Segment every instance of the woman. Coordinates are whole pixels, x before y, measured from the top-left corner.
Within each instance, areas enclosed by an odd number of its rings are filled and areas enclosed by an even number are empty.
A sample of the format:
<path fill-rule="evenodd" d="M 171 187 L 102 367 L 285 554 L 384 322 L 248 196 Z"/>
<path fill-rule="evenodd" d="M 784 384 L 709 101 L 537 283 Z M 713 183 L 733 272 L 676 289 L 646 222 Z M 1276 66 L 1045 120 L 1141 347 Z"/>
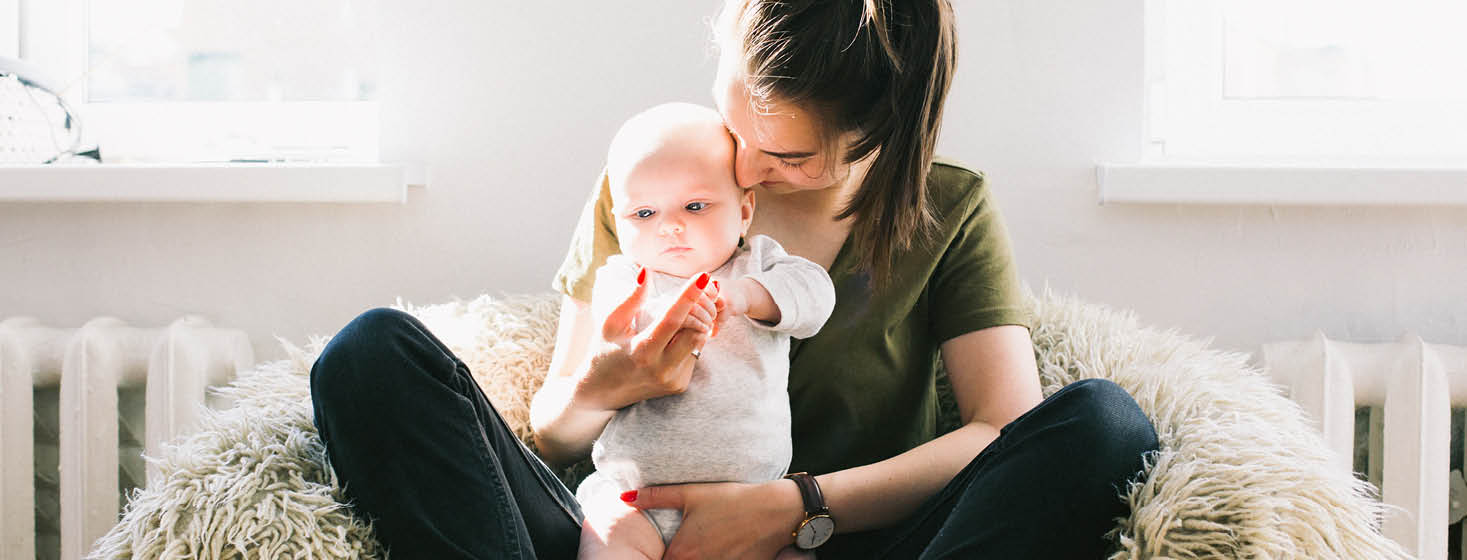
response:
<path fill-rule="evenodd" d="M 729 0 L 715 27 L 721 57 L 713 96 L 736 145 L 735 178 L 758 192 L 759 208 L 749 233 L 770 235 L 792 252 L 827 267 L 837 288 L 837 307 L 821 333 L 792 347 L 790 376 L 794 453 L 791 469 L 815 476 L 757 484 L 694 484 L 640 489 L 623 497 L 632 508 L 682 508 L 685 521 L 667 549 L 667 558 L 768 558 L 796 543 L 826 558 L 1101 557 L 1109 544 L 1102 537 L 1126 511 L 1118 490 L 1142 469 L 1142 454 L 1157 447 L 1154 430 L 1129 395 L 1106 381 L 1081 381 L 1041 401 L 1024 305 L 1003 227 L 980 175 L 955 164 L 933 161 L 933 150 L 954 65 L 954 26 L 947 0 L 868 1 Z M 357 507 L 373 518 L 380 536 L 397 556 L 571 558 L 582 514 L 577 504 L 535 456 L 518 444 L 460 363 L 409 316 L 378 310 L 360 316 L 335 337 L 311 372 L 317 420 L 335 469 Z M 717 287 L 686 286 L 683 298 L 647 330 L 631 334 L 627 312 L 638 304 L 639 292 L 607 317 L 592 317 L 588 303 L 593 270 L 617 247 L 603 177 L 555 283 L 565 296 L 555 357 L 530 414 L 538 449 L 553 464 L 582 458 L 617 408 L 682 390 L 717 306 Z M 951 433 L 936 435 L 935 375 L 939 354 L 951 381 L 963 425 Z M 820 534 L 833 521 L 835 537 Z"/>

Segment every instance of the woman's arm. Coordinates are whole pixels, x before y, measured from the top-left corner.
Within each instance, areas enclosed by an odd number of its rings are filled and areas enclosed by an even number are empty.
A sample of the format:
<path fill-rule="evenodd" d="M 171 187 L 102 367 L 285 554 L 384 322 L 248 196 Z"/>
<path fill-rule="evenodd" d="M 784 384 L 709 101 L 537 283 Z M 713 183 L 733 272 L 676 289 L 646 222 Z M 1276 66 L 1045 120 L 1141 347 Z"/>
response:
<path fill-rule="evenodd" d="M 958 336 L 942 344 L 941 350 L 964 426 L 888 460 L 816 476 L 840 533 L 890 526 L 913 514 L 924 501 L 940 490 L 985 447 L 998 436 L 1000 428 L 1042 401 L 1029 331 L 1021 326 L 997 326 Z M 667 558 L 721 557 L 730 551 L 744 551 L 733 556 L 771 557 L 776 549 L 791 543 L 794 526 L 805 516 L 798 490 L 792 481 L 780 480 L 754 485 L 711 484 L 654 487 L 641 490 L 633 503 L 637 508 L 684 507 L 686 520 L 668 550 Z"/>
<path fill-rule="evenodd" d="M 941 345 L 942 356 L 962 421 L 960 428 L 897 456 L 877 463 L 816 476 L 841 532 L 863 530 L 890 525 L 912 514 L 921 503 L 940 490 L 983 449 L 997 437 L 1001 428 L 1039 403 L 1042 398 L 1029 330 L 1023 327 L 1010 325 L 987 328 L 950 339 Z"/>
<path fill-rule="evenodd" d="M 542 386 L 532 399 L 530 414 L 530 422 L 538 452 L 549 464 L 562 466 L 570 464 L 589 453 L 590 444 L 601 432 L 616 410 L 605 405 L 597 406 L 589 402 L 576 402 L 576 380 L 582 375 L 576 375 L 576 371 L 586 359 L 594 330 L 589 303 L 563 295 L 555 346 L 547 376 Z"/>

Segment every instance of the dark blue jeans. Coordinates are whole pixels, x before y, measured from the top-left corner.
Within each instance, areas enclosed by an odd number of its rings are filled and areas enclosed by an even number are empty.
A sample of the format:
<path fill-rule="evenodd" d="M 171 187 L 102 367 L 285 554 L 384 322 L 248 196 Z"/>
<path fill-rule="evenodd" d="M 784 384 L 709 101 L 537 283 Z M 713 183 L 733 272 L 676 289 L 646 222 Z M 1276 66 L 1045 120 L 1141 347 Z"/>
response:
<path fill-rule="evenodd" d="M 394 558 L 575 558 L 582 516 L 573 496 L 541 461 L 516 438 L 480 390 L 465 366 L 415 318 L 395 310 L 373 309 L 356 318 L 331 340 L 310 371 L 315 420 L 335 471 L 356 511 L 372 520 L 378 536 Z M 1131 397 L 1116 385 L 1104 380 L 1087 380 L 1067 386 L 1012 423 L 942 490 L 902 524 L 878 531 L 839 535 L 819 551 L 822 558 L 1101 558 L 1110 546 L 1103 536 L 1129 510 L 1119 496 L 1124 484 L 1140 474 L 1143 454 L 1158 447 L 1153 427 Z"/>

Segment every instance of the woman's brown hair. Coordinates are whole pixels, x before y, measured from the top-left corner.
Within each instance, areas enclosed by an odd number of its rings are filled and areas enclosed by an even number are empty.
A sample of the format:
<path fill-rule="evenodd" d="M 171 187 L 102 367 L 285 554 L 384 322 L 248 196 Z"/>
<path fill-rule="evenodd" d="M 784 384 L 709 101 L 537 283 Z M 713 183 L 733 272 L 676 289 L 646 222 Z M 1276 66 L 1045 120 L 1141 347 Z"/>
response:
<path fill-rule="evenodd" d="M 860 217 L 851 231 L 862 267 L 870 271 L 878 287 L 889 281 L 893 256 L 932 236 L 936 223 L 928 203 L 926 181 L 939 130 L 944 103 L 955 68 L 955 31 L 951 7 L 947 0 L 730 0 L 714 32 L 726 56 L 739 55 L 746 87 L 755 104 L 790 103 L 814 114 L 821 124 L 826 153 L 834 157 L 840 150 L 831 148 L 843 136 L 854 132 L 855 140 L 840 157 L 849 164 L 874 155 L 863 181 L 837 218 Z"/>

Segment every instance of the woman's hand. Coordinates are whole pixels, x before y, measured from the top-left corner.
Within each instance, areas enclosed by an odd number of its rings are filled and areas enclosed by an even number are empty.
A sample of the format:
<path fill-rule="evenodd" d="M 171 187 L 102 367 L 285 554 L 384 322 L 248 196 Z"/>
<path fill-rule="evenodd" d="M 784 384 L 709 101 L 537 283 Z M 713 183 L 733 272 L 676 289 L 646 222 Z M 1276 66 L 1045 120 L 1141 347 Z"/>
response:
<path fill-rule="evenodd" d="M 660 486 L 639 489 L 627 503 L 639 509 L 671 508 L 683 511 L 683 522 L 664 553 L 663 559 L 745 558 L 774 559 L 779 552 L 793 543 L 793 531 L 804 518 L 804 510 L 797 486 L 793 481 L 780 479 L 758 484 L 732 483 L 703 483 Z"/>
<path fill-rule="evenodd" d="M 671 305 L 657 313 L 651 325 L 635 325 L 635 319 L 646 297 L 646 272 L 639 271 L 636 285 L 629 295 L 604 317 L 594 315 L 590 303 L 563 297 L 555 349 L 547 377 L 531 403 L 530 420 L 538 452 L 551 464 L 565 466 L 585 456 L 617 410 L 640 401 L 686 390 L 695 361 L 693 350 L 700 350 L 716 324 L 718 288 L 703 274 L 690 279 Z"/>
<path fill-rule="evenodd" d="M 636 317 L 644 302 L 646 287 L 645 270 L 639 271 L 637 284 L 630 294 L 601 320 L 600 341 L 592 344 L 589 370 L 581 381 L 580 393 L 606 410 L 616 410 L 643 400 L 683 392 L 688 385 L 696 358 L 694 351 L 700 351 L 715 329 L 718 312 L 718 287 L 706 272 L 689 279 L 678 296 L 645 329 L 635 324 Z"/>

